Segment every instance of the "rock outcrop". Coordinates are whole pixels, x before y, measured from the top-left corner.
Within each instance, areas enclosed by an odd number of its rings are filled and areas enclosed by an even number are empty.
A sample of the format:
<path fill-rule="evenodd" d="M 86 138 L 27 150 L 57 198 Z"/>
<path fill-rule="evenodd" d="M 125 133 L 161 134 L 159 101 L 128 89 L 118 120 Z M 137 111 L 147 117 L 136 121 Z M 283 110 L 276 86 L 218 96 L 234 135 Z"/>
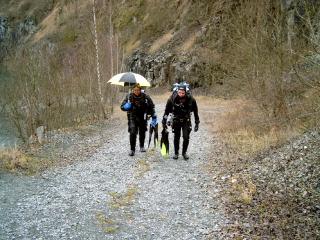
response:
<path fill-rule="evenodd" d="M 183 80 L 187 81 L 193 85 L 199 85 L 201 82 L 201 75 L 198 74 L 199 69 L 206 63 L 201 62 L 197 56 L 193 56 L 190 54 L 184 54 L 178 55 L 167 50 L 161 51 L 155 54 L 148 54 L 140 50 L 136 50 L 127 60 L 126 67 L 127 65 L 128 70 L 139 73 L 146 77 L 150 81 L 153 86 L 157 86 L 161 85 L 172 84 L 178 81 Z"/>
<path fill-rule="evenodd" d="M 10 22 L 8 18 L 4 16 L 0 16 L 0 61 L 5 57 L 9 50 L 9 49 L 25 40 L 27 37 L 36 32 L 37 28 L 35 21 L 31 18 L 29 17 L 18 23 L 14 25 L 14 24 Z"/>

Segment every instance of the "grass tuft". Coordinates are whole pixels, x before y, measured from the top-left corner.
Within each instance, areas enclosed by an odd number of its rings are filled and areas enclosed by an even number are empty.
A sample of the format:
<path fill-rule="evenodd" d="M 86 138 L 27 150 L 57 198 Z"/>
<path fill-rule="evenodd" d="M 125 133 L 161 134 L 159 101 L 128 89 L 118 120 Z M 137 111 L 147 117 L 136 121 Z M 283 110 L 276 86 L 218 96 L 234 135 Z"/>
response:
<path fill-rule="evenodd" d="M 234 194 L 234 198 L 239 202 L 245 204 L 251 204 L 254 196 L 256 192 L 256 187 L 252 180 L 251 180 L 250 176 L 245 175 L 241 174 L 237 174 L 239 175 L 233 177 L 231 180 L 231 185 L 233 189 L 232 193 Z"/>
<path fill-rule="evenodd" d="M 150 168 L 150 163 L 147 161 L 143 159 L 139 159 L 137 165 L 137 169 L 136 174 L 135 172 L 136 177 L 142 177 L 146 172 L 150 171 L 151 167 Z"/>
<path fill-rule="evenodd" d="M 100 225 L 102 226 L 105 233 L 112 234 L 116 233 L 116 231 L 118 231 L 120 227 L 119 226 L 116 222 L 109 218 L 107 218 L 103 212 L 100 212 L 96 214 L 96 218 L 99 224 Z"/>
<path fill-rule="evenodd" d="M 49 161 L 41 161 L 40 159 L 32 157 L 20 150 L 16 149 L 6 149 L 4 150 L 0 150 L 0 169 L 2 169 L 11 172 L 15 172 L 19 171 L 23 172 L 27 174 L 33 174 L 37 172 L 43 167 L 50 164 Z"/>
<path fill-rule="evenodd" d="M 122 208 L 127 206 L 131 204 L 135 198 L 138 191 L 138 190 L 136 187 L 132 186 L 133 187 L 129 187 L 125 193 L 112 192 L 108 194 L 111 196 L 110 206 L 115 209 Z"/>

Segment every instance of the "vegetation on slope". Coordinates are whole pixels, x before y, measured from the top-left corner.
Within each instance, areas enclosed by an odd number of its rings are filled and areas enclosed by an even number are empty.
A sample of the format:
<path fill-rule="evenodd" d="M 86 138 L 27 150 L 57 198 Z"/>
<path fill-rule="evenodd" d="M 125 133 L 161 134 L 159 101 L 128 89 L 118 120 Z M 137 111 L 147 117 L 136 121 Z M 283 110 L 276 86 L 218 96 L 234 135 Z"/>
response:
<path fill-rule="evenodd" d="M 1 80 L 0 103 L 5 106 L 7 113 L 21 135 L 26 141 L 35 134 L 37 127 L 44 125 L 48 130 L 94 122 L 111 114 L 116 91 L 105 83 L 113 73 L 126 70 L 123 60 L 136 50 L 141 49 L 152 57 L 165 49 L 177 55 L 190 54 L 199 60 L 199 81 L 194 84 L 196 93 L 218 96 L 229 100 L 219 100 L 218 105 L 229 111 L 222 113 L 221 119 L 212 123 L 227 143 L 237 154 L 223 163 L 230 174 L 231 210 L 236 210 L 240 219 L 244 218 L 250 225 L 235 226 L 242 236 L 249 238 L 270 236 L 287 238 L 292 231 L 302 239 L 304 221 L 312 216 L 307 228 L 319 226 L 315 213 L 319 212 L 315 204 L 318 200 L 319 191 L 315 182 L 319 177 L 311 168 L 318 163 L 315 155 L 310 155 L 301 142 L 299 149 L 271 165 L 259 156 L 261 152 L 278 145 L 307 130 L 319 127 L 320 109 L 319 51 L 320 47 L 319 3 L 310 0 L 300 1 L 218 0 L 214 1 L 170 0 L 132 0 L 116 1 L 94 0 L 97 23 L 99 57 L 103 91 L 103 108 L 99 98 L 93 18 L 93 1 L 77 0 L 14 1 L 1 1 L 0 15 L 8 17 L 12 29 L 29 17 L 37 24 L 37 31 L 12 47 L 3 63 L 6 80 Z M 3 156 L 11 161 L 3 161 L 6 168 L 28 167 L 29 159 L 15 152 L 11 154 L 4 152 Z M 285 181 L 294 179 L 302 172 L 306 177 L 296 181 L 299 186 L 295 189 L 287 188 Z M 201 103 L 209 109 L 215 102 L 207 98 Z M 301 153 L 307 154 L 307 168 L 299 157 Z M 277 186 L 273 183 L 284 173 L 286 178 Z M 315 236 L 316 232 L 310 230 L 306 236 Z M 277 174 L 267 177 L 274 167 Z M 311 179 L 313 185 L 308 185 L 305 179 Z M 206 116 L 205 121 L 212 121 L 211 116 Z M 285 171 L 287 166 L 294 170 Z M 313 148 L 318 148 L 315 140 Z M 264 191 L 267 187 L 273 191 Z M 257 220 L 257 225 L 251 225 Z M 270 209 L 269 204 L 276 210 Z"/>

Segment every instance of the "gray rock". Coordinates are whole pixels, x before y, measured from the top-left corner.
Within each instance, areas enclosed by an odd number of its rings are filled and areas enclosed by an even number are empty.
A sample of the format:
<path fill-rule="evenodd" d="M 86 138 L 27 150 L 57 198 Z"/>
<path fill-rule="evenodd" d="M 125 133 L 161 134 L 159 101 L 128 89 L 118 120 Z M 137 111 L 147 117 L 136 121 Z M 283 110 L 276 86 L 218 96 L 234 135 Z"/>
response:
<path fill-rule="evenodd" d="M 7 17 L 4 17 L 0 16 L 0 42 L 4 41 L 7 35 L 8 31 L 8 21 Z"/>
<path fill-rule="evenodd" d="M 200 80 L 198 72 L 202 64 L 198 58 L 188 53 L 182 53 L 178 55 L 167 50 L 164 49 L 154 54 L 147 54 L 141 50 L 138 50 L 131 55 L 127 60 L 127 65 L 130 71 L 136 72 L 146 76 L 153 86 L 167 84 L 171 85 L 179 80 L 184 80 L 194 85 L 199 85 Z"/>

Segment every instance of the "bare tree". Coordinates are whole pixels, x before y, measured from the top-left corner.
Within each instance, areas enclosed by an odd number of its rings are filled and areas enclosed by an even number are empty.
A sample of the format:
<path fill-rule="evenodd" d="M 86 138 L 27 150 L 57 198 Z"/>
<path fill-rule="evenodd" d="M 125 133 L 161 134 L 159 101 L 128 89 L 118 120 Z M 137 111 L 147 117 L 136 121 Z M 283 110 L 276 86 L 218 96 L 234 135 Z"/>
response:
<path fill-rule="evenodd" d="M 113 31 L 112 14 L 112 0 L 110 0 L 109 3 L 109 33 L 110 43 L 109 41 L 110 45 L 110 65 L 111 77 L 114 73 L 113 62 Z"/>
<path fill-rule="evenodd" d="M 93 14 L 94 33 L 94 40 L 96 52 L 96 69 L 97 73 L 98 89 L 99 96 L 100 100 L 101 110 L 104 118 L 106 118 L 106 114 L 104 110 L 103 101 L 104 103 L 103 99 L 101 83 L 100 65 L 99 56 L 99 52 L 98 39 L 97 30 L 96 11 L 96 4 L 95 0 L 93 0 L 92 8 Z"/>

